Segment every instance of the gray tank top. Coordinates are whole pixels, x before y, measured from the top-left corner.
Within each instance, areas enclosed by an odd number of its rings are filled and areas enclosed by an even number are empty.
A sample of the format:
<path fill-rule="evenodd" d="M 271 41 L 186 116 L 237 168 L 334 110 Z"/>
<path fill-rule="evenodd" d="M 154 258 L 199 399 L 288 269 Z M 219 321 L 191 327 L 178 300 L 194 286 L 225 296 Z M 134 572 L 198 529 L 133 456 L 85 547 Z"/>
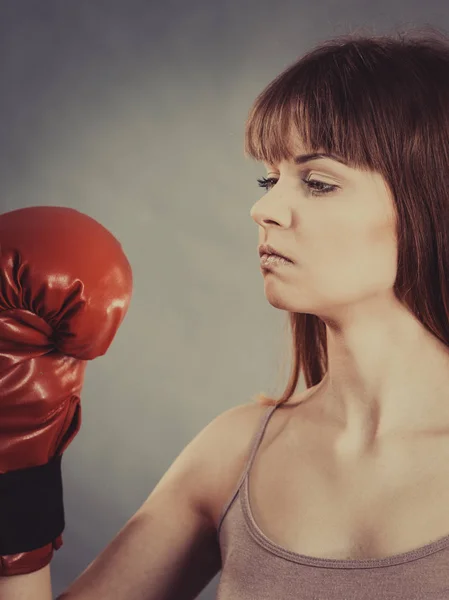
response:
<path fill-rule="evenodd" d="M 222 567 L 216 600 L 438 600 L 449 600 L 449 535 L 412 551 L 377 559 L 342 560 L 310 557 L 290 551 L 271 541 L 259 528 L 252 515 L 248 492 L 248 474 L 270 418 L 277 406 L 269 408 L 253 441 L 249 458 L 233 495 L 223 510 L 217 531 L 222 561 Z"/>

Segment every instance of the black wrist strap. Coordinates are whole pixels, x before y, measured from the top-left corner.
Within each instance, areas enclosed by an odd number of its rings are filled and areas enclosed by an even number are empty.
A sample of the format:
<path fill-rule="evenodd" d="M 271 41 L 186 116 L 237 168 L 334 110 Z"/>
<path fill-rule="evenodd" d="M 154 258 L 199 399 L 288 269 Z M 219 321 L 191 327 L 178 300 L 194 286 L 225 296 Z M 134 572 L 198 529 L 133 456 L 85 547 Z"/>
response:
<path fill-rule="evenodd" d="M 12 471 L 0 475 L 0 556 L 31 551 L 45 546 L 57 538 L 63 531 L 65 526 L 64 515 L 61 464 L 62 454 L 55 457 L 45 465 Z"/>

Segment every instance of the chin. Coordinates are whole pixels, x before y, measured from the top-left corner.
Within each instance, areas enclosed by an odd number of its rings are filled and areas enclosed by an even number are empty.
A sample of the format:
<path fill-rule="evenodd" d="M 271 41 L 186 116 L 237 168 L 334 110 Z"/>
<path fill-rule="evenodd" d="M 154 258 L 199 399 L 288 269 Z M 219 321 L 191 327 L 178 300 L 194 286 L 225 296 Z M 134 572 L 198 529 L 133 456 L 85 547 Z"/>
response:
<path fill-rule="evenodd" d="M 315 314 L 315 312 L 318 308 L 319 304 L 316 299 L 308 295 L 303 285 L 301 290 L 294 286 L 275 285 L 271 285 L 266 282 L 264 291 L 266 299 L 274 308 L 293 313 Z"/>
<path fill-rule="evenodd" d="M 265 293 L 267 301 L 275 308 L 291 312 L 301 312 L 301 308 L 298 304 L 293 302 L 287 298 L 285 294 L 280 294 L 279 292 L 267 291 Z"/>

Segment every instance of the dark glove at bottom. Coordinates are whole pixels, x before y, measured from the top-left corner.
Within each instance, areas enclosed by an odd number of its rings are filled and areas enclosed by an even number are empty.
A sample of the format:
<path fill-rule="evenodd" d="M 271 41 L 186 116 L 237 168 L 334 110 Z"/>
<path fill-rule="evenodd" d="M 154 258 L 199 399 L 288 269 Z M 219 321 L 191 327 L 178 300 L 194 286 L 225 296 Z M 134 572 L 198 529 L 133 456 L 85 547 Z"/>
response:
<path fill-rule="evenodd" d="M 65 527 L 61 467 L 62 455 L 58 455 L 46 464 L 0 474 L 0 576 L 6 576 L 29 573 L 44 567 L 51 561 L 54 551 L 62 546 L 62 533 Z"/>

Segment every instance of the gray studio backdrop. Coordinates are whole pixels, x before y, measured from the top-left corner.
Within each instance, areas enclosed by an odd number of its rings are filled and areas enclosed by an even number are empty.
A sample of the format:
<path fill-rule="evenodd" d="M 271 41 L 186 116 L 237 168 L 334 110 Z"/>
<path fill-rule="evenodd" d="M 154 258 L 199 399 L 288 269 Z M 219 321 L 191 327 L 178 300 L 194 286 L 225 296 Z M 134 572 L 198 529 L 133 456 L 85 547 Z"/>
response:
<path fill-rule="evenodd" d="M 63 545 L 51 563 L 55 597 L 94 559 L 135 512 L 185 445 L 220 412 L 247 402 L 256 391 L 279 391 L 289 369 L 278 370 L 289 350 L 284 326 L 286 314 L 270 306 L 264 296 L 257 251 L 257 228 L 248 213 L 260 194 L 256 181 L 264 169 L 243 158 L 243 124 L 252 100 L 273 77 L 319 40 L 365 26 L 378 34 L 398 25 L 449 25 L 448 11 L 443 0 L 364 1 L 202 0 L 152 2 L 148 0 L 0 0 L 0 211 L 32 205 L 65 205 L 84 211 L 106 225 L 121 241 L 134 270 L 135 290 L 130 310 L 108 354 L 89 365 L 83 397 L 83 426 L 63 459 L 66 526 Z M 203 600 L 214 598 L 218 575 L 199 597 Z"/>

